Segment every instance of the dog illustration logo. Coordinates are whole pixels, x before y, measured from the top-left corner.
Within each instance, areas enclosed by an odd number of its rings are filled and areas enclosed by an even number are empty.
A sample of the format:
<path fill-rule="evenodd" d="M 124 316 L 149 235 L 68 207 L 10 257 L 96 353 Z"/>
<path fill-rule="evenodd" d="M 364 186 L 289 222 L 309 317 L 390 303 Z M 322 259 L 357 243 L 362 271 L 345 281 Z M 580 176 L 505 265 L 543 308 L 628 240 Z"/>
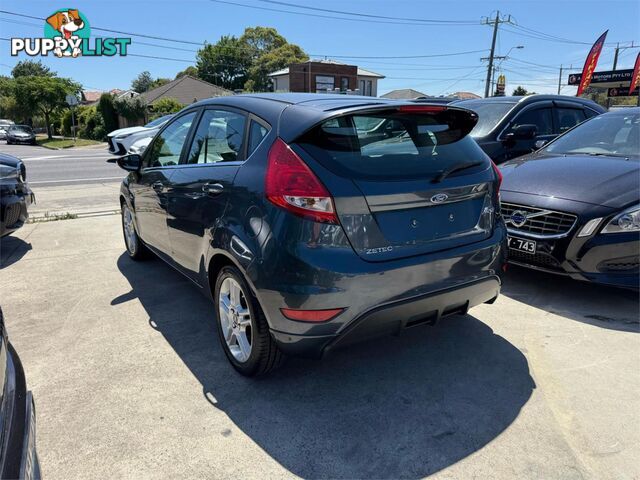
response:
<path fill-rule="evenodd" d="M 57 32 L 59 32 L 64 39 L 68 41 L 79 38 L 76 32 L 85 28 L 85 22 L 81 17 L 77 9 L 70 9 L 56 12 L 46 19 L 47 23 Z M 65 50 L 59 47 L 55 48 L 53 53 L 59 57 L 67 56 L 76 57 L 82 54 L 82 50 L 77 46 L 71 46 Z"/>
<path fill-rule="evenodd" d="M 17 37 L 11 38 L 11 55 L 15 57 L 21 54 L 25 54 L 32 57 L 37 56 L 47 56 L 51 54 L 59 58 L 100 57 L 126 56 L 128 48 L 131 44 L 131 38 L 125 37 L 109 37 L 101 36 L 91 39 L 91 28 L 87 18 L 79 9 L 64 8 L 57 10 L 46 18 L 44 25 L 44 35 L 40 37 Z"/>

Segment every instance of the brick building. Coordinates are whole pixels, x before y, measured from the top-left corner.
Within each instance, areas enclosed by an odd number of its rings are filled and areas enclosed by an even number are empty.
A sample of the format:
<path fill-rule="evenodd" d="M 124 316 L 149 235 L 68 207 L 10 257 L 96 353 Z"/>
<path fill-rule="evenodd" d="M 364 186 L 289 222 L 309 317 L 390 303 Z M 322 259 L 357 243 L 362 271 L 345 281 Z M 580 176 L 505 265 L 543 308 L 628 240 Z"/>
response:
<path fill-rule="evenodd" d="M 307 62 L 292 64 L 288 67 L 269 74 L 272 80 L 274 92 L 341 93 L 359 94 L 373 97 L 377 96 L 377 81 L 385 77 L 380 74 L 365 70 L 356 66 L 344 64 L 333 60 L 311 60 Z"/>

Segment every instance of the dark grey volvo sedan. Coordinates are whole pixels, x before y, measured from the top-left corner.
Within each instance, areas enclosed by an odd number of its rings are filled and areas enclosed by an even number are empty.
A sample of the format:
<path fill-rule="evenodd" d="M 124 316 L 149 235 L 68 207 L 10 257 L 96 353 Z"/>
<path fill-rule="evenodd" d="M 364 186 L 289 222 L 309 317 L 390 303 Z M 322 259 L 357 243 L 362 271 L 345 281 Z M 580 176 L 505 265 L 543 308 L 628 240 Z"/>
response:
<path fill-rule="evenodd" d="M 283 354 L 320 356 L 330 349 L 370 337 L 393 333 L 449 315 L 466 313 L 470 307 L 497 299 L 506 249 L 506 229 L 499 213 L 498 193 L 501 177 L 495 166 L 467 134 L 478 121 L 475 112 L 451 106 L 407 103 L 366 97 L 320 94 L 255 94 L 210 99 L 185 108 L 160 130 L 142 156 L 128 155 L 116 161 L 129 172 L 121 187 L 123 231 L 128 254 L 136 261 L 152 251 L 188 277 L 214 300 L 220 341 L 231 364 L 243 375 L 264 374 L 279 363 Z"/>

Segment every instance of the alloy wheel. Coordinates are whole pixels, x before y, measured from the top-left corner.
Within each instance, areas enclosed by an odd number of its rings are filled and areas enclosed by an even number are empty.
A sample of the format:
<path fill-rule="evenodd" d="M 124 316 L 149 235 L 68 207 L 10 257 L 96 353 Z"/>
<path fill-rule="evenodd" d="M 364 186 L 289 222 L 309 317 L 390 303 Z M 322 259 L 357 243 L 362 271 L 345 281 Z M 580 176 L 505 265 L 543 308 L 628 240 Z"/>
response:
<path fill-rule="evenodd" d="M 227 346 L 230 352 L 237 361 L 243 363 L 247 361 L 251 355 L 252 345 L 252 337 L 251 314 L 248 305 L 247 298 L 240 285 L 235 279 L 228 277 L 222 283 L 219 290 L 218 302 L 219 318 L 224 338 Z"/>
<path fill-rule="evenodd" d="M 128 206 L 124 205 L 122 214 L 123 218 L 123 224 L 125 240 L 128 251 L 132 254 L 136 252 L 137 246 L 137 237 L 132 213 Z"/>

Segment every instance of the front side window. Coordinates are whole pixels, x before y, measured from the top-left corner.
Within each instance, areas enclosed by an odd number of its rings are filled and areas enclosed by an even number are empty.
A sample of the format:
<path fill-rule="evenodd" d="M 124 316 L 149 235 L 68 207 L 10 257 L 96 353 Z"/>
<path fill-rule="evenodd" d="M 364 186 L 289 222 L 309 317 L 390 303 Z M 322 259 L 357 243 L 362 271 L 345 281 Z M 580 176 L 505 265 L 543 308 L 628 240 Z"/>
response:
<path fill-rule="evenodd" d="M 164 129 L 153 142 L 145 162 L 148 167 L 159 167 L 175 165 L 179 163 L 182 150 L 191 126 L 196 115 L 196 112 L 192 112 L 178 118 Z"/>
<path fill-rule="evenodd" d="M 585 115 L 583 109 L 567 108 L 557 108 L 559 127 L 559 133 L 563 133 L 578 124 L 585 120 Z"/>
<path fill-rule="evenodd" d="M 509 131 L 513 131 L 517 126 L 524 125 L 535 125 L 537 128 L 537 135 L 549 135 L 553 134 L 552 112 L 551 108 L 540 108 L 528 110 L 517 116 L 510 128 Z"/>
<path fill-rule="evenodd" d="M 333 76 L 328 76 L 316 75 L 316 93 L 322 93 L 328 91 L 334 90 L 335 80 Z"/>
<path fill-rule="evenodd" d="M 222 110 L 205 110 L 193 140 L 189 154 L 186 159 L 186 164 L 207 164 L 242 160 L 242 150 L 246 119 L 243 114 Z"/>

